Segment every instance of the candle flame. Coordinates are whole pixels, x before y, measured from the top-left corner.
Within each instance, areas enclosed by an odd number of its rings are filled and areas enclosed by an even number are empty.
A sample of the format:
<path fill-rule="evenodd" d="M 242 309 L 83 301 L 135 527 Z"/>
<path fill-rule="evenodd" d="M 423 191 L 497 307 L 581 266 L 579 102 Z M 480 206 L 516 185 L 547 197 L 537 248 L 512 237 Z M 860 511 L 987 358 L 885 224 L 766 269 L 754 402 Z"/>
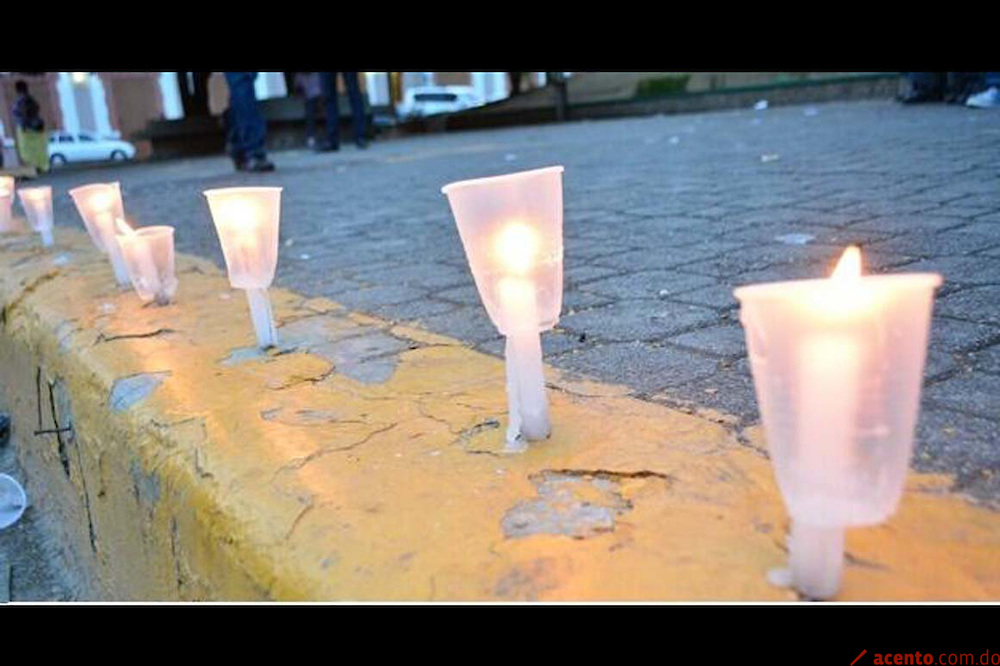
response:
<path fill-rule="evenodd" d="M 528 225 L 522 222 L 515 222 L 505 226 L 498 235 L 496 242 L 496 251 L 502 266 L 513 274 L 522 275 L 528 273 L 534 266 L 540 247 L 538 233 Z"/>
<path fill-rule="evenodd" d="M 96 193 L 90 197 L 89 201 L 91 208 L 94 212 L 109 210 L 113 204 L 112 195 L 108 192 L 103 190 Z"/>
<path fill-rule="evenodd" d="M 850 246 L 845 250 L 831 276 L 832 279 L 839 280 L 850 280 L 860 278 L 862 265 L 860 249 L 856 246 Z"/>

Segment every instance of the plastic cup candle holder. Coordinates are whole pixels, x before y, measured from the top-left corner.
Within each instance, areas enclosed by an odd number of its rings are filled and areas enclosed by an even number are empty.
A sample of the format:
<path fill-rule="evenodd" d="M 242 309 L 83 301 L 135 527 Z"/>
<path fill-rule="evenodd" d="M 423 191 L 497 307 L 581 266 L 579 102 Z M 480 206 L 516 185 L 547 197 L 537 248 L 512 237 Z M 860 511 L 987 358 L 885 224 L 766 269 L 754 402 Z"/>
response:
<path fill-rule="evenodd" d="M 175 272 L 174 227 L 162 225 L 132 229 L 125 221 L 118 219 L 115 224 L 119 232 L 116 237 L 133 287 L 142 302 L 146 303 L 153 302 L 161 306 L 169 304 L 176 293 L 178 282 Z"/>
<path fill-rule="evenodd" d="M 13 189 L 7 187 L 6 183 L 0 179 L 0 233 L 18 232 L 18 227 L 14 225 L 12 209 L 13 205 Z"/>
<path fill-rule="evenodd" d="M 563 279 L 563 234 L 562 165 L 500 176 L 455 182 L 441 189 L 448 198 L 477 288 L 491 321 L 506 338 L 505 350 L 509 421 L 506 438 L 508 450 L 521 450 L 526 440 L 540 440 L 548 437 L 551 429 L 544 380 L 540 333 L 553 327 L 558 321 L 562 303 Z"/>
<path fill-rule="evenodd" d="M 21 188 L 16 191 L 28 221 L 33 230 L 41 235 L 43 247 L 51 247 L 53 243 L 53 221 L 52 190 L 51 186 L 38 186 L 40 187 Z"/>
<path fill-rule="evenodd" d="M 237 187 L 204 191 L 222 247 L 231 286 L 245 290 L 259 347 L 264 349 L 278 345 L 277 333 L 267 289 L 273 280 L 277 261 L 281 192 L 281 187 Z"/>
<path fill-rule="evenodd" d="M 752 285 L 736 289 L 759 406 L 777 481 L 792 521 L 788 546 L 792 585 L 809 598 L 832 598 L 839 589 L 843 564 L 845 527 L 880 524 L 893 514 L 900 499 L 912 451 L 935 289 L 943 283 L 939 274 L 862 275 L 860 250 L 848 247 L 831 278 Z"/>
<path fill-rule="evenodd" d="M 119 245 L 115 237 L 118 230 L 116 220 L 125 219 L 123 203 L 119 182 L 97 183 L 75 188 L 69 191 L 72 198 L 93 243 L 100 251 L 108 254 L 114 273 L 118 286 L 128 286 L 130 282 L 129 274 Z"/>

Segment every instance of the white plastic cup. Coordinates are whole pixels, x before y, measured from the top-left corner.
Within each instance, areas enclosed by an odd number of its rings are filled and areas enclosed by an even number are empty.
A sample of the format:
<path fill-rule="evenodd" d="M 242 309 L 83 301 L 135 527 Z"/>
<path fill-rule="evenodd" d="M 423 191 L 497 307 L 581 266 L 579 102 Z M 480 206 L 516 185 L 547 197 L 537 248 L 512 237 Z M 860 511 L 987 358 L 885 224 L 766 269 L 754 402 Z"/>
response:
<path fill-rule="evenodd" d="M 507 340 L 505 348 L 509 413 L 508 444 L 512 449 L 521 449 L 521 439 L 538 440 L 550 436 L 550 426 L 539 333 L 557 324 L 561 309 L 563 286 L 563 230 L 562 165 L 540 169 L 452 183 L 441 189 L 449 201 L 475 282 L 490 319 Z"/>
<path fill-rule="evenodd" d="M 204 191 L 221 244 L 231 285 L 236 288 L 247 289 L 264 289 L 270 286 L 276 270 L 280 217 L 281 187 L 236 187 Z"/>
<path fill-rule="evenodd" d="M 558 321 L 562 303 L 563 283 L 563 218 L 562 165 L 493 177 L 461 181 L 446 185 L 442 190 L 448 199 L 476 285 L 488 314 L 501 333 L 506 334 L 508 328 L 497 291 L 500 280 L 515 273 L 517 277 L 529 279 L 535 287 L 538 319 L 537 331 L 550 330 Z M 520 245 L 526 251 L 512 263 L 503 250 L 514 250 Z"/>
<path fill-rule="evenodd" d="M 141 300 L 146 303 L 155 301 L 157 305 L 167 305 L 172 301 L 178 286 L 175 270 L 174 227 L 160 225 L 140 228 L 133 231 L 116 236 L 132 286 Z"/>
<path fill-rule="evenodd" d="M 898 506 L 911 456 L 929 334 L 934 291 L 943 281 L 937 273 L 860 276 L 845 284 L 833 278 L 753 285 L 736 289 L 758 403 L 778 484 L 793 523 L 789 546 L 794 586 L 812 598 L 829 598 L 837 593 L 843 561 L 843 532 L 846 527 L 878 524 L 888 518 Z"/>
<path fill-rule="evenodd" d="M 130 285 L 129 274 L 118 243 L 115 238 L 117 232 L 115 220 L 124 219 L 124 207 L 119 182 L 97 183 L 75 188 L 69 192 L 84 223 L 92 242 L 102 252 L 108 254 L 117 284 L 122 287 Z"/>
<path fill-rule="evenodd" d="M 21 518 L 27 505 L 27 497 L 23 487 L 13 478 L 9 475 L 0 473 L 0 531 L 14 524 Z"/>
<path fill-rule="evenodd" d="M 277 261 L 280 218 L 281 187 L 236 187 L 204 191 L 222 247 L 231 287 L 245 289 L 259 347 L 266 348 L 278 345 L 277 334 L 267 290 L 273 280 Z"/>
<path fill-rule="evenodd" d="M 107 253 L 115 234 L 115 219 L 125 219 L 123 202 L 119 182 L 95 183 L 71 189 L 69 193 L 72 198 L 93 243 L 102 252 Z"/>
<path fill-rule="evenodd" d="M 49 185 L 27 188 L 21 188 L 17 191 L 20 202 L 32 229 L 41 235 L 43 246 L 50 247 L 53 243 L 53 222 L 52 189 Z"/>
<path fill-rule="evenodd" d="M 0 180 L 0 233 L 11 233 L 19 230 L 13 220 L 13 189 L 8 189 L 2 180 Z"/>

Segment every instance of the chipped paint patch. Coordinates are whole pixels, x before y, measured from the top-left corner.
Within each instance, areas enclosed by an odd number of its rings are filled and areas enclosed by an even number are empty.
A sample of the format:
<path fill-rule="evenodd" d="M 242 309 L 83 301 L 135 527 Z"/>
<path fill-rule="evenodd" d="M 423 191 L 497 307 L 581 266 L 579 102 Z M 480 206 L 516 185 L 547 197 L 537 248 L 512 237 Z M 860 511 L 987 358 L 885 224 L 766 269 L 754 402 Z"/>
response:
<path fill-rule="evenodd" d="M 127 410 L 149 397 L 171 374 L 170 370 L 157 372 L 140 373 L 122 378 L 115 381 L 111 390 L 108 403 L 112 410 L 118 412 Z"/>
<path fill-rule="evenodd" d="M 629 510 L 632 506 L 621 495 L 615 482 L 604 478 L 570 475 L 545 471 L 533 478 L 538 494 L 538 499 L 522 501 L 509 510 L 500 522 L 506 538 L 518 538 L 541 534 L 565 535 L 576 538 L 586 538 L 614 530 L 616 516 Z"/>

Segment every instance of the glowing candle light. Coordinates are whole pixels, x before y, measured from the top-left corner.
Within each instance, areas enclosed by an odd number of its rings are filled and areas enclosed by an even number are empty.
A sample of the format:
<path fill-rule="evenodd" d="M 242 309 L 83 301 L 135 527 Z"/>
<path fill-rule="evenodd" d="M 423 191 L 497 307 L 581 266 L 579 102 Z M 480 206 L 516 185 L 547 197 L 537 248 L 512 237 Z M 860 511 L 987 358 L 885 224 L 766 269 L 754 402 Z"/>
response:
<path fill-rule="evenodd" d="M 231 285 L 245 290 L 259 346 L 264 349 L 278 344 L 277 333 L 267 289 L 273 280 L 276 268 L 280 215 L 280 198 L 282 187 L 239 187 L 204 191 L 220 239 Z"/>
<path fill-rule="evenodd" d="M 38 186 L 40 187 L 22 188 L 18 189 L 18 197 L 31 227 L 41 235 L 43 246 L 48 247 L 53 246 L 53 223 L 52 190 L 51 186 Z"/>
<path fill-rule="evenodd" d="M 125 218 L 119 182 L 111 183 L 96 183 L 72 189 L 69 192 L 89 234 L 94 245 L 101 251 L 108 254 L 118 286 L 128 286 L 130 282 L 128 271 L 118 243 L 115 238 L 118 231 L 114 220 Z"/>
<path fill-rule="evenodd" d="M 898 504 L 911 454 L 935 288 L 942 283 L 938 274 L 862 275 L 860 250 L 848 247 L 830 279 L 804 280 L 747 286 L 737 289 L 756 391 L 777 480 L 793 522 L 788 546 L 792 583 L 802 593 L 813 598 L 831 598 L 839 590 L 843 561 L 845 527 L 877 524 L 890 516 Z"/>
<path fill-rule="evenodd" d="M 132 285 L 140 299 L 145 303 L 153 301 L 162 306 L 170 303 L 176 292 L 178 282 L 175 274 L 174 227 L 164 225 L 145 227 L 134 230 L 122 219 L 115 220 L 117 232 L 116 241 L 120 247 Z"/>
<path fill-rule="evenodd" d="M 505 349 L 509 419 L 506 442 L 510 450 L 522 449 L 524 441 L 548 438 L 551 430 L 544 379 L 540 333 L 553 327 L 558 320 L 562 296 L 562 167 L 551 167 L 496 177 L 457 182 L 445 186 L 442 191 L 447 195 L 475 281 L 489 316 L 506 339 Z"/>

